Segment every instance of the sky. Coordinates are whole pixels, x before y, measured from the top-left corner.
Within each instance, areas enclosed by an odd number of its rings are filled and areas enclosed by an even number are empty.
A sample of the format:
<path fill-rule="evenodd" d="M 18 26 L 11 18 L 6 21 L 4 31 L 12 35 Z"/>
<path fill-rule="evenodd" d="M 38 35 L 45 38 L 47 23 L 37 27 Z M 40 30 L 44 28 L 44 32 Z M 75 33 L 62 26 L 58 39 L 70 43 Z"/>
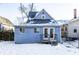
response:
<path fill-rule="evenodd" d="M 48 14 L 54 18 L 56 20 L 69 20 L 73 19 L 73 9 L 75 9 L 76 7 L 77 11 L 77 17 L 79 17 L 79 4 L 73 4 L 69 3 L 71 4 L 67 3 L 35 3 L 34 6 L 37 10 L 38 11 L 42 11 L 40 10 L 45 9 L 48 13 Z M 17 18 L 17 17 L 21 17 L 21 14 L 19 10 L 19 5 L 20 7 L 19 3 L 1 3 L 0 6 L 0 16 L 7 18 L 14 24 L 17 25 L 20 20 L 18 19 Z M 26 7 L 30 4 L 28 3 L 24 3 L 24 7 L 25 5 Z"/>

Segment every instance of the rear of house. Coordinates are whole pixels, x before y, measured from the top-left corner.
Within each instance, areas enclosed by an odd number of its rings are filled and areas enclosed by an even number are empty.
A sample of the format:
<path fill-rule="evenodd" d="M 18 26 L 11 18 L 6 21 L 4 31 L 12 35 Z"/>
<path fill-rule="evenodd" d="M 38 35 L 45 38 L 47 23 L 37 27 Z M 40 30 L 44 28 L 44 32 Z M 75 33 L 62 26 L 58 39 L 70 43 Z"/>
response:
<path fill-rule="evenodd" d="M 58 42 L 62 42 L 61 37 L 60 26 L 54 26 L 56 27 L 52 26 L 46 26 L 48 25 L 44 26 L 43 25 L 41 26 L 34 26 L 36 25 L 32 26 L 34 25 L 29 26 L 30 24 L 27 26 L 22 27 L 25 29 L 23 31 L 22 29 L 21 31 L 20 26 L 16 26 L 15 35 L 15 43 L 32 43 L 37 42 L 35 43 L 40 42 L 47 42 L 57 40 Z"/>
<path fill-rule="evenodd" d="M 54 20 L 44 9 L 39 12 L 37 13 L 36 14 L 33 18 L 30 16 L 28 17 L 31 17 L 31 20 L 28 20 L 26 24 L 22 24 L 17 26 L 15 26 L 15 34 L 14 39 L 15 37 L 15 43 L 36 43 L 40 42 L 38 43 L 43 42 L 48 42 L 53 41 L 62 42 L 61 35 L 61 26 L 56 22 L 58 21 Z"/>

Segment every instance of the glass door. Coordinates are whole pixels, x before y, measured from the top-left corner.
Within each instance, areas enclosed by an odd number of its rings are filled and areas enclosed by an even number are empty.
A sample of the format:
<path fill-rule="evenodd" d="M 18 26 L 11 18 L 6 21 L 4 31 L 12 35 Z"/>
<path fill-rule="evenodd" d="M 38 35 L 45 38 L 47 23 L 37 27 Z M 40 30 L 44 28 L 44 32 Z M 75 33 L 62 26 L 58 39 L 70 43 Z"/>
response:
<path fill-rule="evenodd" d="M 48 40 L 49 36 L 49 28 L 48 27 L 44 27 L 43 30 L 43 40 Z"/>
<path fill-rule="evenodd" d="M 54 36 L 54 31 L 53 27 L 46 27 L 44 28 L 43 29 L 43 40 L 53 40 Z"/>
<path fill-rule="evenodd" d="M 54 38 L 54 29 L 52 28 L 50 28 L 50 40 L 51 42 Z"/>

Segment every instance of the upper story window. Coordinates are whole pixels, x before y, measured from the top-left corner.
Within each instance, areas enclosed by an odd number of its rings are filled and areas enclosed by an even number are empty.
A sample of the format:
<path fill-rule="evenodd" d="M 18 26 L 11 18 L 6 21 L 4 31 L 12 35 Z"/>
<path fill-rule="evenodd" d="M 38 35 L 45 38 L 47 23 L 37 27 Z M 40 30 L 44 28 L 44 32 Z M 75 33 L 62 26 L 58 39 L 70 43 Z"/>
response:
<path fill-rule="evenodd" d="M 74 29 L 74 33 L 77 33 L 77 29 Z"/>
<path fill-rule="evenodd" d="M 44 12 L 41 13 L 44 14 Z"/>
<path fill-rule="evenodd" d="M 45 14 L 46 13 L 42 12 L 41 19 L 45 19 Z"/>
<path fill-rule="evenodd" d="M 45 15 L 43 13 L 41 16 L 41 19 L 45 19 Z"/>

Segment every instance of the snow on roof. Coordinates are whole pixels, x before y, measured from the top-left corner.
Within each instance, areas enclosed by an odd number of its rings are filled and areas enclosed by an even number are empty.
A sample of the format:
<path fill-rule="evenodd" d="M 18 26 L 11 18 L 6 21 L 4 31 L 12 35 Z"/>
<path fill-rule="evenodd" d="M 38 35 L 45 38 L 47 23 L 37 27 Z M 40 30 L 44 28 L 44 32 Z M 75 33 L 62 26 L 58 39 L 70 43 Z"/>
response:
<path fill-rule="evenodd" d="M 65 24 L 69 24 L 78 20 L 79 20 L 79 18 L 75 18 L 77 19 L 72 19 L 66 22 Z"/>
<path fill-rule="evenodd" d="M 70 20 L 68 24 L 73 22 L 79 20 L 79 19 L 75 18 L 77 19 L 74 19 Z"/>
<path fill-rule="evenodd" d="M 24 27 L 28 26 L 27 27 L 33 26 L 32 27 L 36 26 L 40 27 L 41 26 L 62 26 L 56 23 L 55 24 L 49 23 L 45 23 L 47 24 L 23 24 L 15 26 L 15 27 L 26 26 Z"/>
<path fill-rule="evenodd" d="M 68 20 L 57 20 L 57 22 L 61 25 L 66 24 L 70 21 Z"/>

